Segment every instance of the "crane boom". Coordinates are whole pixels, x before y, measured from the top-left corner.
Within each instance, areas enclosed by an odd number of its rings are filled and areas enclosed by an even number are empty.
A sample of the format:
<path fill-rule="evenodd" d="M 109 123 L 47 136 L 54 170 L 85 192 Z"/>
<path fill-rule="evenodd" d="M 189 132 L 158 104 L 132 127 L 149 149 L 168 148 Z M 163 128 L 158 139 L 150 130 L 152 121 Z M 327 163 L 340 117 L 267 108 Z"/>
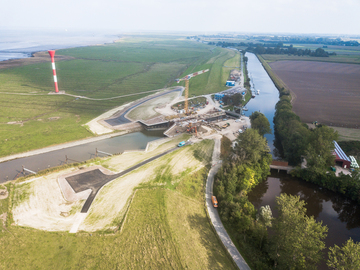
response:
<path fill-rule="evenodd" d="M 193 77 L 204 73 L 209 71 L 209 69 L 205 69 L 207 70 L 201 70 L 197 72 L 190 74 L 189 74 L 182 78 L 178 79 L 175 80 L 178 82 L 179 84 L 179 82 L 184 80 L 188 80 Z"/>
<path fill-rule="evenodd" d="M 178 84 L 180 81 L 185 81 L 185 104 L 184 108 L 187 115 L 188 113 L 188 99 L 189 85 L 189 81 L 191 78 L 209 71 L 209 69 L 205 69 L 207 70 L 201 70 L 197 72 L 190 74 L 189 74 L 182 78 L 176 80 Z"/>

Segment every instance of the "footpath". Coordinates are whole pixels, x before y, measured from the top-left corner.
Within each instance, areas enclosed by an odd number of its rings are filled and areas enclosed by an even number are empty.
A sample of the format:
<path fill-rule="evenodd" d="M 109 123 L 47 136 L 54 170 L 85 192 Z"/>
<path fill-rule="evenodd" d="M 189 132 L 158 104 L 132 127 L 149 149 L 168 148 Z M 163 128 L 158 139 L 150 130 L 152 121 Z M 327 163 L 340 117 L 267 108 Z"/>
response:
<path fill-rule="evenodd" d="M 213 193 L 213 189 L 214 177 L 217 172 L 221 166 L 220 154 L 221 140 L 221 136 L 217 136 L 215 139 L 214 151 L 212 161 L 212 168 L 209 173 L 207 180 L 206 187 L 206 204 L 207 208 L 212 224 L 216 231 L 219 237 L 231 256 L 234 261 L 240 270 L 251 270 L 233 243 L 230 237 L 226 231 L 220 219 L 217 209 L 212 206 L 211 197 Z"/>

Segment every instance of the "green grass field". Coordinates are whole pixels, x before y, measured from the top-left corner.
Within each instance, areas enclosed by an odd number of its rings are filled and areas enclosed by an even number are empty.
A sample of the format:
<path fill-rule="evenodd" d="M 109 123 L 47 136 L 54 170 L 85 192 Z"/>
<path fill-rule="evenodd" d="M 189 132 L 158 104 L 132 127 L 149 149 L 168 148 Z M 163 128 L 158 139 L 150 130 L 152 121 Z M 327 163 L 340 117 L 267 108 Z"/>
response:
<path fill-rule="evenodd" d="M 219 48 L 217 47 L 212 50 L 213 54 L 212 58 L 205 61 L 199 62 L 194 65 L 190 66 L 182 75 L 183 76 L 204 69 L 210 69 L 210 71 L 206 73 L 200 75 L 193 78 L 189 81 L 189 96 L 196 95 L 194 96 L 200 95 L 219 92 L 228 88 L 225 85 L 227 79 L 229 75 L 230 69 L 223 67 L 228 60 L 233 62 L 235 57 L 235 63 L 237 59 L 236 52 L 232 50 Z M 185 85 L 182 81 L 181 85 Z"/>
<path fill-rule="evenodd" d="M 194 78 L 190 81 L 190 96 L 221 91 L 225 89 L 222 79 L 224 62 L 233 57 L 233 51 L 226 49 L 216 48 L 197 42 L 184 40 L 178 37 L 164 36 L 155 37 L 145 36 L 131 36 L 123 38 L 118 42 L 101 46 L 93 46 L 59 50 L 55 54 L 70 56 L 74 59 L 56 62 L 59 88 L 69 94 L 77 95 L 100 99 L 154 90 L 173 85 L 175 79 L 199 70 L 209 68 L 209 72 Z M 101 114 L 113 108 L 145 96 L 145 94 L 118 98 L 110 100 L 89 100 L 61 95 L 47 95 L 54 90 L 50 58 L 48 63 L 42 63 L 0 70 L 0 95 L 2 103 L 0 109 L 0 157 L 52 145 L 94 136 L 82 125 Z"/>
<path fill-rule="evenodd" d="M 240 69 L 237 67 L 240 67 L 240 53 L 237 51 L 233 50 L 233 57 L 227 60 L 224 64 L 224 66 L 222 72 L 222 82 L 226 83 L 227 79 L 228 80 L 231 70 L 236 69 Z"/>
<path fill-rule="evenodd" d="M 134 196 L 121 230 L 114 231 L 70 234 L 66 232 L 50 232 L 12 225 L 11 212 L 11 201 L 18 192 L 14 192 L 14 186 L 11 187 L 11 196 L 4 200 L 0 200 L 0 214 L 8 212 L 8 218 L 6 227 L 0 230 L 0 269 L 210 269 L 236 269 L 212 228 L 205 210 L 204 187 L 207 176 L 208 166 L 196 171 L 183 171 L 179 182 L 168 170 L 160 171 L 152 181 L 139 187 Z M 212 140 L 206 140 L 188 147 L 196 159 L 207 165 L 210 161 L 214 143 Z M 176 156 L 176 151 L 171 154 Z"/>

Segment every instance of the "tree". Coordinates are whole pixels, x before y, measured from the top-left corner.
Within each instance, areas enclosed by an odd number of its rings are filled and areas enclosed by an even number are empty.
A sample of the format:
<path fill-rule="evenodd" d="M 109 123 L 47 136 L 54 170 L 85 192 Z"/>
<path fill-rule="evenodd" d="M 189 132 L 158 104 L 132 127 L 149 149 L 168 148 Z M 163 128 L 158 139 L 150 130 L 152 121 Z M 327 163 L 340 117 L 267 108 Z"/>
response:
<path fill-rule="evenodd" d="M 330 250 L 328 254 L 329 258 L 327 262 L 328 267 L 330 267 L 330 269 L 339 270 L 355 270 L 360 269 L 360 243 L 354 243 L 352 239 L 350 238 L 341 248 L 335 244 L 334 247 L 330 247 L 329 250 Z"/>
<path fill-rule="evenodd" d="M 260 248 L 262 248 L 263 244 L 263 240 L 268 237 L 267 227 L 271 227 L 273 218 L 271 209 L 269 205 L 265 205 L 267 206 L 261 206 L 257 214 L 256 219 L 260 225 L 258 228 L 259 244 Z"/>
<path fill-rule="evenodd" d="M 259 134 L 257 130 L 253 129 L 247 129 L 246 131 L 240 134 L 236 140 L 237 143 L 234 150 L 233 157 L 236 160 L 246 163 L 255 164 L 260 161 L 263 155 L 269 152 L 269 147 L 268 147 L 266 139 Z"/>
<path fill-rule="evenodd" d="M 282 194 L 276 199 L 277 208 L 280 216 L 273 221 L 273 227 L 274 233 L 271 237 L 269 255 L 274 261 L 276 266 L 280 269 L 316 269 L 316 264 L 321 260 L 322 256 L 321 251 L 325 248 L 325 244 L 323 240 L 326 236 L 328 230 L 326 226 L 322 226 L 322 222 L 318 222 L 312 217 L 307 217 L 306 215 L 305 202 L 300 200 L 300 196 L 294 196 Z"/>
<path fill-rule="evenodd" d="M 262 136 L 264 136 L 266 134 L 270 134 L 272 133 L 269 122 L 265 115 L 259 112 L 255 111 L 250 115 L 251 127 L 254 129 L 258 130 L 259 134 Z"/>
<path fill-rule="evenodd" d="M 317 128 L 311 132 L 309 140 L 309 144 L 306 153 L 306 158 L 308 167 L 313 171 L 319 173 L 324 173 L 328 167 L 333 165 L 335 161 L 335 157 L 333 153 L 335 147 L 333 141 L 338 138 L 338 134 L 332 129 L 326 126 L 322 126 Z"/>
<path fill-rule="evenodd" d="M 265 205 L 267 206 L 261 206 L 258 212 L 257 219 L 258 220 L 265 226 L 267 227 L 271 227 L 272 225 L 272 220 L 273 218 L 271 209 L 269 205 Z"/>

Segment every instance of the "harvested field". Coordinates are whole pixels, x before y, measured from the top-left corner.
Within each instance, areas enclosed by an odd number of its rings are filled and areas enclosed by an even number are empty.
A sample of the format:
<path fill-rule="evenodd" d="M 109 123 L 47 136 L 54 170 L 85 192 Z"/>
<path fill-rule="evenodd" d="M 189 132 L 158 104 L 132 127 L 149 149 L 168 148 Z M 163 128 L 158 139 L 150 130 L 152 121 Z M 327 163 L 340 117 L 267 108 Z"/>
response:
<path fill-rule="evenodd" d="M 307 123 L 315 121 L 331 126 L 351 128 L 360 128 L 360 87 L 360 65 L 318 62 L 296 61 L 280 61 L 269 63 L 272 69 L 296 95 L 293 106 L 293 110 L 300 117 L 302 121 Z"/>

